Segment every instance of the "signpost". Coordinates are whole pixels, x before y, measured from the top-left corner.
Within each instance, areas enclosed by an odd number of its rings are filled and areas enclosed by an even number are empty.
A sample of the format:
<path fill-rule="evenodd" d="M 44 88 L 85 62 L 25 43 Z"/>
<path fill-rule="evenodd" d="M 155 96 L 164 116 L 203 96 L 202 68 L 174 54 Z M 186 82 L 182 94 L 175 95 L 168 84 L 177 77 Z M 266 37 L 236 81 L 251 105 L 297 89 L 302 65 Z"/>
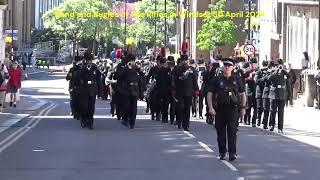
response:
<path fill-rule="evenodd" d="M 246 44 L 244 47 L 244 52 L 248 57 L 248 61 L 250 57 L 250 56 L 255 54 L 256 50 L 255 46 L 251 44 Z"/>

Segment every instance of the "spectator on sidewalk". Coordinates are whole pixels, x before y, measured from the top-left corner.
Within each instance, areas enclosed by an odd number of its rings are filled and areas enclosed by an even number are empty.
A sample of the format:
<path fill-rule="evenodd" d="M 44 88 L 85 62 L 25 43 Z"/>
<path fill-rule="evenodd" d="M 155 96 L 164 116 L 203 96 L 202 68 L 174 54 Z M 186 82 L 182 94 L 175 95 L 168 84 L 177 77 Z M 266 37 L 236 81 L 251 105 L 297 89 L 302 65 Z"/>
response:
<path fill-rule="evenodd" d="M 4 108 L 5 107 L 4 105 L 6 93 L 7 87 L 8 77 L 9 79 L 8 71 L 5 65 L 6 64 L 0 63 L 0 109 Z"/>
<path fill-rule="evenodd" d="M 292 67 L 291 63 L 288 63 L 287 66 L 288 78 L 289 82 L 288 93 L 287 97 L 286 106 L 291 105 L 289 106 L 293 106 L 293 92 L 294 86 L 296 82 L 296 77 L 295 73 L 292 69 Z"/>
<path fill-rule="evenodd" d="M 23 53 L 25 54 L 22 56 L 22 62 L 23 70 L 26 70 L 26 67 L 28 63 L 28 58 L 27 53 Z"/>
<path fill-rule="evenodd" d="M 21 82 L 22 78 L 21 73 L 22 75 L 20 68 L 18 68 L 18 64 L 17 62 L 13 62 L 12 66 L 9 70 L 9 79 L 7 92 L 10 93 L 10 106 L 12 106 L 16 107 L 16 102 L 18 89 L 22 88 L 21 87 Z"/>
<path fill-rule="evenodd" d="M 317 109 L 320 109 L 320 70 L 318 70 L 318 72 L 315 76 L 316 81 L 317 85 Z"/>

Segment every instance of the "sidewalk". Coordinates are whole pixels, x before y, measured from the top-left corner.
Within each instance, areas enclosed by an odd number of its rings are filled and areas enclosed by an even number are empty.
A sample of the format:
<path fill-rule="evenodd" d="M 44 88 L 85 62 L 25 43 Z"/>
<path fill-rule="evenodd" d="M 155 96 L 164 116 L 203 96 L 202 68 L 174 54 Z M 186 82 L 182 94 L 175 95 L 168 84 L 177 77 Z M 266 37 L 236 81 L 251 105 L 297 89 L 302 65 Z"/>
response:
<path fill-rule="evenodd" d="M 40 108 L 47 103 L 46 101 L 35 99 L 30 98 L 22 95 L 19 102 L 17 102 L 17 106 L 16 108 L 12 107 L 9 106 L 9 103 L 5 103 L 5 107 L 1 113 L 0 111 L 0 133 L 4 131 L 23 119 L 27 117 L 36 110 Z"/>

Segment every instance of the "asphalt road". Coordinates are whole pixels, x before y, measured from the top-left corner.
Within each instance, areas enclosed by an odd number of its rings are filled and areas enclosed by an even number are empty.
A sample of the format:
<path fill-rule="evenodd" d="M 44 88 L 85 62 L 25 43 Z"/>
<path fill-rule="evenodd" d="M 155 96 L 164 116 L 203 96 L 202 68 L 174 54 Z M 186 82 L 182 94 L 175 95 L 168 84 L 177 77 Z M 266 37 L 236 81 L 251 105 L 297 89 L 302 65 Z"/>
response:
<path fill-rule="evenodd" d="M 0 134 L 0 180 L 107 180 L 122 180 L 126 179 L 137 180 L 161 180 L 168 179 L 195 180 L 199 179 L 204 180 L 239 180 L 243 179 L 262 180 L 282 179 L 289 180 L 318 180 L 320 176 L 320 149 L 270 132 L 244 126 L 240 127 L 238 135 L 238 159 L 234 162 L 222 161 L 218 160 L 218 150 L 215 129 L 201 120 L 193 119 L 191 125 L 189 134 L 170 125 L 151 120 L 149 115 L 144 114 L 145 105 L 141 102 L 138 107 L 139 111 L 135 129 L 131 130 L 124 126 L 109 114 L 109 102 L 98 100 L 96 106 L 94 130 L 82 129 L 78 120 L 71 119 L 68 101 L 67 86 L 63 73 L 56 73 L 50 74 L 43 73 L 24 83 L 25 87 L 21 92 L 34 98 L 46 100 L 47 104 L 27 118 L 19 122 L 11 128 Z"/>

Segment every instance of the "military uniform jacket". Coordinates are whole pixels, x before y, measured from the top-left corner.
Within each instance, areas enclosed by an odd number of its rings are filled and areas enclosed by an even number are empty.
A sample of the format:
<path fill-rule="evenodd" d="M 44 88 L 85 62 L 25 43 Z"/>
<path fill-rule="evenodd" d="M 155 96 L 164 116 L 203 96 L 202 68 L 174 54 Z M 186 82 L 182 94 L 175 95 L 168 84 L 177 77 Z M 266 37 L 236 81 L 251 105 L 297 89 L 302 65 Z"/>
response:
<path fill-rule="evenodd" d="M 71 67 L 66 77 L 66 80 L 69 81 L 69 91 L 72 92 L 79 92 L 80 86 L 81 85 L 80 82 L 80 74 L 79 76 L 81 68 L 82 65 L 76 65 L 72 67 Z"/>
<path fill-rule="evenodd" d="M 255 72 L 253 72 L 250 70 L 251 71 L 246 71 L 244 74 L 245 81 L 246 85 L 245 88 L 246 96 L 251 96 L 255 97 L 256 89 L 255 81 L 254 80 Z M 251 74 L 251 79 L 250 77 Z"/>
<path fill-rule="evenodd" d="M 168 96 L 170 95 L 171 91 L 171 70 L 168 68 L 161 67 L 157 72 L 157 75 L 155 77 L 156 82 L 155 89 L 156 93 L 161 96 L 165 95 Z"/>
<path fill-rule="evenodd" d="M 143 89 L 141 76 L 140 71 L 136 68 L 126 68 L 125 74 L 125 78 L 127 90 L 125 94 L 129 95 L 130 96 L 134 96 L 142 99 L 143 95 Z"/>
<path fill-rule="evenodd" d="M 256 84 L 256 97 L 254 98 L 262 98 L 264 89 L 265 87 L 266 80 L 265 77 L 267 76 L 268 72 L 268 68 L 266 67 L 259 69 L 256 74 L 254 78 L 254 80 Z"/>
<path fill-rule="evenodd" d="M 289 81 L 288 80 L 288 74 L 285 70 L 281 70 L 271 74 L 268 78 L 271 84 L 269 95 L 269 98 L 272 99 L 281 100 L 285 100 L 287 96 L 287 89 Z"/>
<path fill-rule="evenodd" d="M 114 89 L 114 90 L 116 93 L 125 94 L 127 93 L 126 76 L 126 70 L 127 72 L 126 66 L 125 68 L 126 63 L 122 62 L 118 64 L 113 75 L 114 80 L 117 80 L 117 83 L 111 87 L 115 88 Z"/>
<path fill-rule="evenodd" d="M 81 89 L 80 87 L 81 95 L 86 96 L 95 96 L 101 94 L 102 88 L 101 74 L 98 68 L 95 64 L 91 63 L 87 64 L 84 64 L 80 70 L 79 70 Z"/>
<path fill-rule="evenodd" d="M 223 106 L 234 107 L 238 107 L 240 104 L 240 93 L 241 93 L 245 92 L 245 88 L 242 80 L 237 76 L 233 74 L 228 80 L 224 75 L 220 75 L 211 82 L 208 91 L 212 93 L 214 98 L 214 103 L 219 107 Z"/>
<path fill-rule="evenodd" d="M 176 95 L 179 96 L 193 96 L 196 90 L 197 92 L 199 89 L 197 81 L 197 75 L 190 67 L 182 66 L 178 66 L 175 70 L 174 72 L 173 89 L 176 90 Z"/>

